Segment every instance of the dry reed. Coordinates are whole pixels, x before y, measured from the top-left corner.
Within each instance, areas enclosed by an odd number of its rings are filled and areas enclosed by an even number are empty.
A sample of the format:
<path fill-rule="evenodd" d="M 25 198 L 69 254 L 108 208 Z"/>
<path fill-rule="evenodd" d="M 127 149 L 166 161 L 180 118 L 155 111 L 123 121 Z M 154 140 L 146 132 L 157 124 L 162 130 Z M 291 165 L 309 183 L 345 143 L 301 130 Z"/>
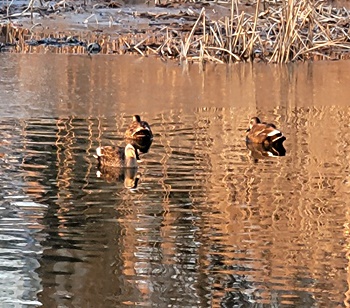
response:
<path fill-rule="evenodd" d="M 292 61 L 330 59 L 343 59 L 349 57 L 350 41 L 349 33 L 350 29 L 350 12 L 344 8 L 334 8 L 323 2 L 318 2 L 287 0 L 275 6 L 270 6 L 264 11 L 260 10 L 260 0 L 258 0 L 254 13 L 239 12 L 237 1 L 232 1 L 230 16 L 225 16 L 218 20 L 211 20 L 204 6 L 199 13 L 191 9 L 177 14 L 167 12 L 155 14 L 148 12 L 134 14 L 157 21 L 156 25 L 147 30 L 141 30 L 137 32 L 119 33 L 85 36 L 86 41 L 97 40 L 103 45 L 103 52 L 120 54 L 129 53 L 137 53 L 142 56 L 157 55 L 165 59 L 171 58 L 183 61 L 198 61 L 202 62 L 211 61 L 221 63 L 248 61 L 263 61 L 269 63 L 286 63 Z M 13 28 L 7 23 L 2 26 L 2 32 L 9 44 L 16 43 L 16 50 L 23 51 L 31 51 L 40 47 L 26 47 L 25 41 L 42 37 L 39 33 L 34 33 L 28 30 Z M 170 18 L 175 19 L 173 23 L 167 22 Z M 180 18 L 186 22 L 175 22 Z M 63 44 L 59 47 L 70 49 Z"/>

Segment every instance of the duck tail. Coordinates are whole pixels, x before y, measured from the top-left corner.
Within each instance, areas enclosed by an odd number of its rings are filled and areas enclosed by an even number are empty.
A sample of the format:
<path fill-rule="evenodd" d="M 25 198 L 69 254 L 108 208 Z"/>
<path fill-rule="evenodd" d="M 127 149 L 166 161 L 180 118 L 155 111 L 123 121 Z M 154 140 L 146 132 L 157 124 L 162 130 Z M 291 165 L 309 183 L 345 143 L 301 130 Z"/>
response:
<path fill-rule="evenodd" d="M 102 147 L 98 147 L 96 150 L 96 153 L 97 157 L 100 157 L 104 155 L 102 152 L 103 147 L 102 149 Z"/>
<path fill-rule="evenodd" d="M 278 146 L 276 147 L 282 146 L 283 142 L 287 139 L 286 138 L 279 130 L 275 129 L 273 130 L 267 134 L 267 137 L 264 143 L 265 147 L 268 146 Z"/>
<path fill-rule="evenodd" d="M 283 134 L 278 129 L 274 129 L 272 130 L 267 134 L 267 138 L 270 142 L 274 142 L 282 138 L 285 138 Z"/>
<path fill-rule="evenodd" d="M 283 143 L 286 139 L 286 138 L 281 132 L 279 135 L 274 137 L 274 138 L 271 139 L 271 145 L 275 147 L 283 147 Z"/>
<path fill-rule="evenodd" d="M 268 136 L 271 140 L 272 139 L 276 137 L 280 137 L 279 136 L 283 135 L 279 130 L 275 129 L 271 130 L 267 135 L 267 138 Z"/>

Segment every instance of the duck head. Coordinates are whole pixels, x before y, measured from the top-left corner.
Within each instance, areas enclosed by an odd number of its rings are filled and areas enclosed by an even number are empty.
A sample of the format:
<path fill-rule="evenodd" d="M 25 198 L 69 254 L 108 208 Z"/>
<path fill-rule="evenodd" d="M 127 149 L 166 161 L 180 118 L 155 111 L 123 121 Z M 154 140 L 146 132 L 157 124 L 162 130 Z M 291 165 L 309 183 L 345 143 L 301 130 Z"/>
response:
<path fill-rule="evenodd" d="M 133 115 L 133 122 L 135 122 L 140 123 L 141 121 L 141 119 L 139 115 Z"/>
<path fill-rule="evenodd" d="M 252 117 L 250 120 L 249 124 L 249 128 L 245 131 L 248 132 L 252 129 L 252 127 L 255 125 L 261 123 L 260 119 L 257 117 Z"/>
<path fill-rule="evenodd" d="M 253 117 L 250 119 L 249 128 L 250 129 L 255 125 L 261 123 L 260 119 L 257 117 Z"/>

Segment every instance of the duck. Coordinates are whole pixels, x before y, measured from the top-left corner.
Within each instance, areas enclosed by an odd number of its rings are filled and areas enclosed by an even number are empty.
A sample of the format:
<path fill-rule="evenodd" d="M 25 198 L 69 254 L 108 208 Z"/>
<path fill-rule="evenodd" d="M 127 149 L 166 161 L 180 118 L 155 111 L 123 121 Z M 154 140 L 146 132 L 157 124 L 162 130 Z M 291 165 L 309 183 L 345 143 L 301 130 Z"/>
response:
<path fill-rule="evenodd" d="M 102 49 L 100 44 L 95 42 L 93 43 L 91 43 L 86 46 L 86 50 L 87 50 L 89 57 L 92 54 L 98 54 Z"/>
<path fill-rule="evenodd" d="M 265 147 L 272 147 L 281 146 L 286 139 L 282 132 L 276 128 L 276 126 L 272 123 L 261 122 L 261 120 L 257 117 L 252 117 L 250 120 L 250 125 L 246 132 L 246 141 L 252 143 L 261 144 Z"/>
<path fill-rule="evenodd" d="M 132 122 L 129 126 L 125 133 L 125 138 L 128 139 L 143 138 L 147 138 L 151 140 L 153 139 L 153 134 L 150 126 L 146 121 L 142 121 L 140 116 L 138 115 L 133 115 Z"/>
<path fill-rule="evenodd" d="M 136 149 L 130 143 L 125 146 L 125 148 L 121 147 L 105 146 L 96 148 L 96 155 L 94 155 L 97 159 L 100 167 L 104 167 L 127 168 L 138 168 Z"/>

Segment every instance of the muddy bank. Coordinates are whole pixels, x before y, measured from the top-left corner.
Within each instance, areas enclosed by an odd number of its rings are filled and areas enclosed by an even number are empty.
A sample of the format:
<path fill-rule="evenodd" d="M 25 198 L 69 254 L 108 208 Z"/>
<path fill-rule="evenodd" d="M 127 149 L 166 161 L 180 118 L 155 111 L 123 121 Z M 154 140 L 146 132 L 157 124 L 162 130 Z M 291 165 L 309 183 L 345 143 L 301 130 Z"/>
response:
<path fill-rule="evenodd" d="M 19 4 L 0 9 L 1 35 L 1 52 L 39 52 L 86 53 L 86 47 L 93 41 L 101 46 L 101 53 L 110 54 L 138 54 L 142 56 L 156 56 L 164 60 L 171 59 L 182 61 L 214 62 L 223 63 L 248 61 L 274 63 L 286 63 L 291 61 L 348 59 L 350 44 L 349 30 L 350 24 L 350 11 L 343 7 L 336 8 L 325 2 L 308 2 L 292 1 L 288 3 L 248 2 L 242 4 L 219 2 L 191 3 L 146 3 L 138 1 L 121 3 L 115 1 L 95 2 L 73 1 L 50 2 L 51 6 Z"/>

